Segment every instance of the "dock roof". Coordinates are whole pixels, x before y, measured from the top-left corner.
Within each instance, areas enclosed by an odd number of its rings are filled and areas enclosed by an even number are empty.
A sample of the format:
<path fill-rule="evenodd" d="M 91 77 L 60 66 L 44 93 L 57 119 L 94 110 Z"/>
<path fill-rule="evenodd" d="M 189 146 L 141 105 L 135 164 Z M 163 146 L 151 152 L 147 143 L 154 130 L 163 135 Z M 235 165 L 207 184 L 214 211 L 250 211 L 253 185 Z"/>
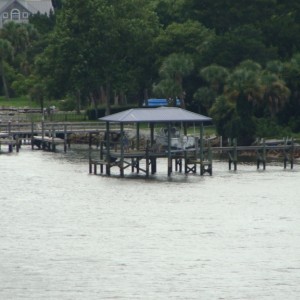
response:
<path fill-rule="evenodd" d="M 212 119 L 206 116 L 175 107 L 160 107 L 158 108 L 135 108 L 124 111 L 106 116 L 99 119 L 100 121 L 122 123 L 154 123 L 183 122 L 199 122 L 197 123 L 213 121 Z"/>

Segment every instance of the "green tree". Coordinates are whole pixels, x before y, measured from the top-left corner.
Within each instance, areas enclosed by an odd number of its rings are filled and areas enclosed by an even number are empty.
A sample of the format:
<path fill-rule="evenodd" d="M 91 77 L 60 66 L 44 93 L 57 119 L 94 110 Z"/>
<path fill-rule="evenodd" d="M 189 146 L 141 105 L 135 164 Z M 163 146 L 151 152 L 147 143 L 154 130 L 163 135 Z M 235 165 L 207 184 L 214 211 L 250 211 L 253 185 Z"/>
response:
<path fill-rule="evenodd" d="M 208 87 L 201 87 L 194 93 L 193 98 L 196 103 L 197 103 L 198 109 L 198 113 L 201 113 L 201 107 L 204 107 L 206 111 L 207 112 L 208 112 L 214 103 L 217 96 L 216 92 L 212 89 Z"/>
<path fill-rule="evenodd" d="M 241 143 L 248 144 L 252 142 L 255 136 L 254 107 L 260 105 L 261 105 L 264 93 L 263 86 L 261 82 L 261 66 L 253 61 L 245 61 L 238 65 L 229 76 L 224 87 L 224 93 L 227 99 L 233 103 L 235 108 L 235 115 L 233 115 L 233 119 L 229 121 L 232 134 L 237 135 L 232 137 L 237 137 Z"/>
<path fill-rule="evenodd" d="M 300 132 L 300 117 L 299 119 L 300 111 L 300 80 L 299 82 L 300 74 L 300 53 L 297 53 L 288 61 L 283 64 L 282 78 L 285 82 L 291 93 L 288 103 L 286 105 L 284 110 L 279 114 L 280 118 L 280 122 L 284 124 L 289 124 L 295 131 Z"/>
<path fill-rule="evenodd" d="M 185 0 L 150 0 L 151 3 L 159 18 L 160 23 L 164 26 L 166 26 L 172 23 L 177 22 L 175 23 L 180 23 L 184 22 L 187 18 L 187 16 L 185 13 Z"/>
<path fill-rule="evenodd" d="M 80 96 L 85 103 L 90 102 L 107 103 L 107 114 L 109 111 L 112 91 L 123 94 L 138 88 L 142 79 L 147 83 L 147 66 L 153 69 L 153 38 L 158 32 L 158 24 L 156 16 L 149 8 L 147 1 L 143 0 L 126 1 L 88 0 L 90 1 L 66 0 L 57 18 L 57 23 L 54 33 L 46 50 L 38 61 L 38 68 L 40 76 L 47 78 L 48 91 L 59 95 L 72 94 L 76 97 Z M 47 77 L 50 72 L 53 76 Z M 53 90 L 54 85 L 58 88 Z"/>
<path fill-rule="evenodd" d="M 225 83 L 229 75 L 229 71 L 225 68 L 221 66 L 215 65 L 211 65 L 204 68 L 200 70 L 200 76 L 209 84 L 210 88 L 214 90 L 217 94 L 223 92 L 224 86 Z"/>
<path fill-rule="evenodd" d="M 211 43 L 209 51 L 206 52 L 204 59 L 209 65 L 214 63 L 223 66 L 232 68 L 236 66 L 244 60 L 252 60 L 264 65 L 269 60 L 277 58 L 277 48 L 273 46 L 269 46 L 265 45 L 262 31 L 254 25 L 250 24 L 235 28 L 234 28 L 219 36 Z"/>
<path fill-rule="evenodd" d="M 161 67 L 159 72 L 162 79 L 154 88 L 157 92 L 161 92 L 165 96 L 174 100 L 178 97 L 181 101 L 183 109 L 185 106 L 185 94 L 183 85 L 183 81 L 184 77 L 190 74 L 194 67 L 193 62 L 189 55 L 179 54 L 174 53 L 167 57 L 163 63 Z"/>
<path fill-rule="evenodd" d="M 218 134 L 225 138 L 236 138 L 238 134 L 234 131 L 233 126 L 233 121 L 236 117 L 237 115 L 236 111 L 235 104 L 229 100 L 226 96 L 222 95 L 218 97 L 217 98 L 209 112 L 213 119 Z"/>
<path fill-rule="evenodd" d="M 184 8 L 189 17 L 193 19 L 197 19 L 207 27 L 215 29 L 218 34 L 223 34 L 229 30 L 246 24 L 251 24 L 255 23 L 258 24 L 273 16 L 276 6 L 276 0 L 265 0 L 261 1 L 245 0 L 241 1 L 229 0 L 217 0 L 213 1 L 207 0 L 186 0 Z"/>
<path fill-rule="evenodd" d="M 165 29 L 161 30 L 160 34 L 155 41 L 156 48 L 159 52 L 161 57 L 163 58 L 173 53 L 181 53 L 190 54 L 193 58 L 194 61 L 196 61 L 208 50 L 210 43 L 214 40 L 215 36 L 214 31 L 206 28 L 202 24 L 197 21 L 188 20 L 182 23 L 177 23 L 175 22 L 168 25 Z"/>
<path fill-rule="evenodd" d="M 264 72 L 261 78 L 262 78 L 262 83 L 264 86 L 264 98 L 266 102 L 266 104 L 269 110 L 271 118 L 274 118 L 279 111 L 283 109 L 285 104 L 287 103 L 290 96 L 290 91 L 286 85 L 287 84 L 276 75 L 276 74 L 268 72 Z"/>
<path fill-rule="evenodd" d="M 0 70 L 2 81 L 5 97 L 8 98 L 10 97 L 9 89 L 6 76 L 6 69 L 8 64 L 9 58 L 10 60 L 13 56 L 13 48 L 10 42 L 4 39 L 0 39 Z"/>

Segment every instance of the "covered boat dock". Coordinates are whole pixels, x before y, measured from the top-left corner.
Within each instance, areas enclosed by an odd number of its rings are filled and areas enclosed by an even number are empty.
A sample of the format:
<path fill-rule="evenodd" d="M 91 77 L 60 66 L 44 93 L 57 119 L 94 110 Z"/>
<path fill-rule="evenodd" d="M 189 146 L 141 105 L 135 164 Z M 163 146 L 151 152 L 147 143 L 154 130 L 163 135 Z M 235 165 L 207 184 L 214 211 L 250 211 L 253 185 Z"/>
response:
<path fill-rule="evenodd" d="M 96 174 L 99 166 L 101 174 L 111 175 L 111 168 L 115 167 L 119 168 L 121 177 L 124 177 L 124 169 L 131 168 L 132 173 L 138 173 L 143 172 L 147 177 L 151 174 L 155 174 L 157 169 L 157 158 L 167 158 L 167 173 L 169 177 L 173 171 L 173 164 L 175 167 L 175 171 L 183 172 L 183 166 L 185 173 L 197 173 L 197 166 L 200 166 L 200 175 L 207 173 L 212 174 L 212 161 L 208 154 L 204 152 L 204 124 L 213 121 L 209 117 L 198 114 L 176 107 L 160 107 L 158 108 L 135 108 L 100 118 L 100 122 L 105 122 L 106 126 L 104 137 L 100 144 L 100 149 L 99 158 L 95 159 L 90 157 L 89 164 L 90 173 Z M 192 125 L 199 127 L 198 136 L 194 136 L 188 135 L 188 127 Z M 111 130 L 111 124 L 119 124 L 119 130 Z M 154 132 L 156 127 L 160 125 L 161 133 Z M 128 132 L 133 133 L 134 138 L 128 136 Z M 176 128 L 180 127 L 182 133 Z"/>

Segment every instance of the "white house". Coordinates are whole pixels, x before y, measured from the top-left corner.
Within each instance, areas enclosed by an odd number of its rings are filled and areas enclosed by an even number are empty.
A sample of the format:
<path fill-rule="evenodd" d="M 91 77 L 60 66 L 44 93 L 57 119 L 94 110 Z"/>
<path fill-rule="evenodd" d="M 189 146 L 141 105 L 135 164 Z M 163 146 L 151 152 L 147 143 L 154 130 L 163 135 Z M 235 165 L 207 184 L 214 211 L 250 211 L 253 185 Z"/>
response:
<path fill-rule="evenodd" d="M 0 0 L 0 29 L 5 22 L 12 21 L 20 23 L 27 23 L 30 15 L 35 14 L 39 12 L 42 14 L 49 14 L 52 9 L 53 11 L 52 0 Z"/>

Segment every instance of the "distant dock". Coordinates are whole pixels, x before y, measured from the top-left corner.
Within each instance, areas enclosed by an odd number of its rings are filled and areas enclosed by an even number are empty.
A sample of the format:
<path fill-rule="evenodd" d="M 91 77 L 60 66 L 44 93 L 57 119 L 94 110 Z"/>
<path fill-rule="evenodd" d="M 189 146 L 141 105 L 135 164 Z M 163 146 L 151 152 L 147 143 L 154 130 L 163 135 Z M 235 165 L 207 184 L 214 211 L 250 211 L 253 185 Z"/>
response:
<path fill-rule="evenodd" d="M 103 124 L 96 122 L 52 122 L 20 123 L 6 122 L 8 123 L 0 123 L 0 145 L 8 145 L 11 152 L 14 146 L 18 145 L 18 151 L 22 144 L 30 144 L 33 149 L 38 149 L 50 151 L 56 151 L 58 145 L 62 145 L 65 153 L 70 146 L 73 138 L 85 136 L 91 140 L 88 142 L 92 143 L 91 137 L 99 136 L 99 134 L 104 132 Z"/>

